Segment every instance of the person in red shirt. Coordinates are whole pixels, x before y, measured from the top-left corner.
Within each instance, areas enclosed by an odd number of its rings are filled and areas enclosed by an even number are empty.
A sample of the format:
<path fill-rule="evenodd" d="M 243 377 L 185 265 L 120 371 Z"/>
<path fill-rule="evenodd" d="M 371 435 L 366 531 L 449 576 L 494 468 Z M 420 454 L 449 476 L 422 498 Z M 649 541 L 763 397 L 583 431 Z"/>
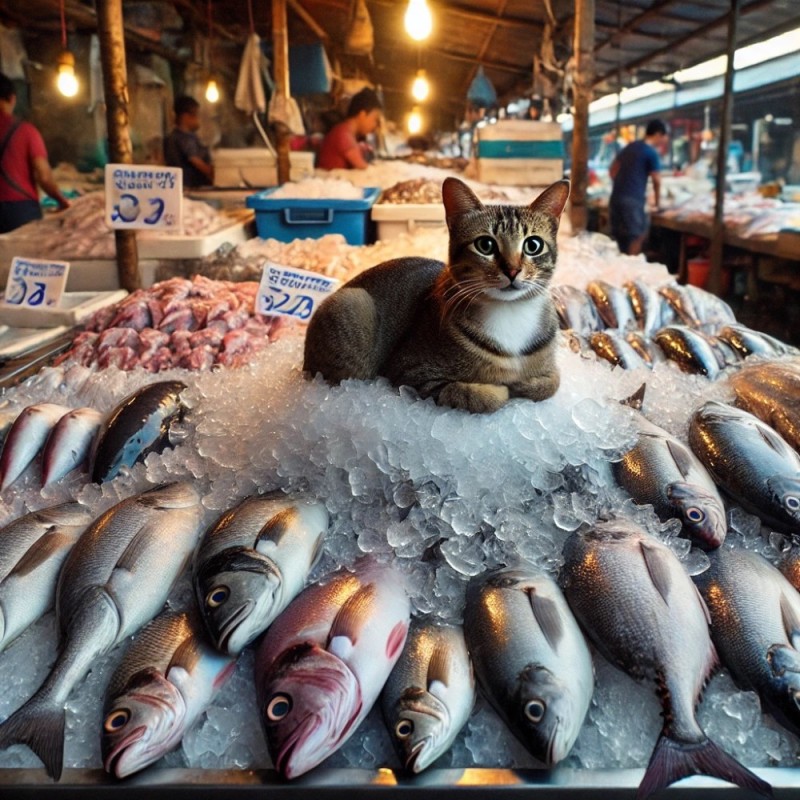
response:
<path fill-rule="evenodd" d="M 323 140 L 317 159 L 317 167 L 324 170 L 353 168 L 365 169 L 369 162 L 367 156 L 370 150 L 358 139 L 374 132 L 379 124 L 382 105 L 375 91 L 369 88 L 364 88 L 352 97 L 345 119 L 330 130 Z"/>

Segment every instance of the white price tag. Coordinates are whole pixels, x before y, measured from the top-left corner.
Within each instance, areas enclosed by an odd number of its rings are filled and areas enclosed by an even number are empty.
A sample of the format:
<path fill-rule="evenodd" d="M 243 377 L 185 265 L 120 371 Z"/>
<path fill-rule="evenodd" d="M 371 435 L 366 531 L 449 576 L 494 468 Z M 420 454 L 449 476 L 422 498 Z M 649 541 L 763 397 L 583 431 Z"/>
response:
<path fill-rule="evenodd" d="M 308 322 L 320 303 L 339 287 L 339 281 L 317 273 L 284 266 L 267 260 L 264 266 L 256 302 L 256 312 L 265 315 L 284 315 Z"/>
<path fill-rule="evenodd" d="M 3 301 L 9 305 L 37 308 L 56 308 L 60 306 L 66 283 L 70 263 L 14 257 L 8 277 Z"/>
<path fill-rule="evenodd" d="M 145 165 L 107 164 L 105 168 L 105 224 L 112 229 L 129 229 L 166 230 L 177 234 L 182 230 L 182 204 L 183 200 L 182 181 L 183 174 L 180 168 Z"/>

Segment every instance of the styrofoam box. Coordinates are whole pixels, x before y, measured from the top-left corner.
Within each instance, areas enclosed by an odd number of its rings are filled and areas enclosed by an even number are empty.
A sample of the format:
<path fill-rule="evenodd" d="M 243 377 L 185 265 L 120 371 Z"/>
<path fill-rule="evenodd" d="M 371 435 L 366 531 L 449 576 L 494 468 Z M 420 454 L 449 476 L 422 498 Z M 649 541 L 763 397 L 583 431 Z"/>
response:
<path fill-rule="evenodd" d="M 421 228 L 446 228 L 445 211 L 443 204 L 396 204 L 383 203 L 372 206 L 371 218 L 376 224 L 378 240 L 392 239 L 405 233 L 412 233 Z"/>
<path fill-rule="evenodd" d="M 511 185 L 547 185 L 563 178 L 563 151 L 562 132 L 560 124 L 525 120 L 502 120 L 494 124 L 479 127 L 477 152 L 478 178 L 481 182 Z"/>
<path fill-rule="evenodd" d="M 214 185 L 218 187 L 235 188 L 239 187 L 260 188 L 278 185 L 276 157 L 267 148 L 220 148 L 212 152 L 214 167 Z M 290 152 L 290 180 L 296 181 L 314 176 L 314 152 Z"/>
<path fill-rule="evenodd" d="M 478 180 L 482 182 L 505 185 L 546 186 L 563 178 L 563 160 L 550 159 L 478 158 L 477 162 L 478 168 Z"/>

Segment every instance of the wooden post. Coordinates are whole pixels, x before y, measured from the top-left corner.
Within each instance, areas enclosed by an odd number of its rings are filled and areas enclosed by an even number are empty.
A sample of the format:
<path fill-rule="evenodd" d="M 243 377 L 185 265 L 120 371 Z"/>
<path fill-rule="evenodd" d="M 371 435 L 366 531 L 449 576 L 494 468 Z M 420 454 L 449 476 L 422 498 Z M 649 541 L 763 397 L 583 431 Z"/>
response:
<path fill-rule="evenodd" d="M 129 124 L 129 107 L 122 6 L 122 0 L 97 0 L 98 37 L 100 49 L 106 109 L 107 129 L 110 162 L 128 164 L 133 163 Z M 141 287 L 138 265 L 138 251 L 135 231 L 115 230 L 115 238 L 119 286 L 131 292 Z"/>
<path fill-rule="evenodd" d="M 735 54 L 740 6 L 740 0 L 731 0 L 731 9 L 729 13 L 727 39 L 727 67 L 725 75 L 717 163 L 715 209 L 709 255 L 710 259 L 710 270 L 708 287 L 711 292 L 719 295 L 722 285 L 722 268 L 724 245 L 724 203 L 728 154 L 733 107 L 734 54 Z"/>
<path fill-rule="evenodd" d="M 275 91 L 287 99 L 290 94 L 288 54 L 287 0 L 273 0 L 272 4 L 274 68 Z M 290 132 L 284 125 L 278 124 L 276 129 L 277 135 L 276 149 L 277 153 L 277 174 L 278 184 L 282 185 L 290 179 L 290 146 L 289 142 Z"/>
<path fill-rule="evenodd" d="M 586 229 L 588 216 L 586 201 L 588 180 L 588 168 L 589 146 L 588 138 L 589 120 L 589 105 L 592 99 L 595 4 L 594 0 L 575 0 L 575 14 L 574 53 L 575 64 L 573 88 L 574 108 L 573 121 L 571 183 L 571 219 L 573 230 L 578 232 Z"/>

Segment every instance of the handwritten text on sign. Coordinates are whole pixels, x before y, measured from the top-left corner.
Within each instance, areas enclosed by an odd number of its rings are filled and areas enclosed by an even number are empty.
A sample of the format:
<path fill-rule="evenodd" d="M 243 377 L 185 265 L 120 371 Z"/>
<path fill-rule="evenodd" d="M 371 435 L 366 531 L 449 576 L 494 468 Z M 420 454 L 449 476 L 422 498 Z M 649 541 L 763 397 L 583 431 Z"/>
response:
<path fill-rule="evenodd" d="M 8 277 L 4 299 L 6 304 L 39 308 L 56 308 L 60 306 L 67 278 L 69 263 L 14 257 Z"/>
<path fill-rule="evenodd" d="M 313 272 L 288 267 L 267 261 L 264 268 L 257 298 L 257 312 L 264 315 L 287 315 L 303 321 L 308 321 L 320 303 L 330 294 L 338 288 L 339 281 Z"/>
<path fill-rule="evenodd" d="M 181 168 L 157 167 L 146 165 L 107 164 L 105 168 L 105 222 L 107 226 L 116 229 L 129 229 L 166 230 L 174 233 L 182 230 L 182 172 Z"/>

